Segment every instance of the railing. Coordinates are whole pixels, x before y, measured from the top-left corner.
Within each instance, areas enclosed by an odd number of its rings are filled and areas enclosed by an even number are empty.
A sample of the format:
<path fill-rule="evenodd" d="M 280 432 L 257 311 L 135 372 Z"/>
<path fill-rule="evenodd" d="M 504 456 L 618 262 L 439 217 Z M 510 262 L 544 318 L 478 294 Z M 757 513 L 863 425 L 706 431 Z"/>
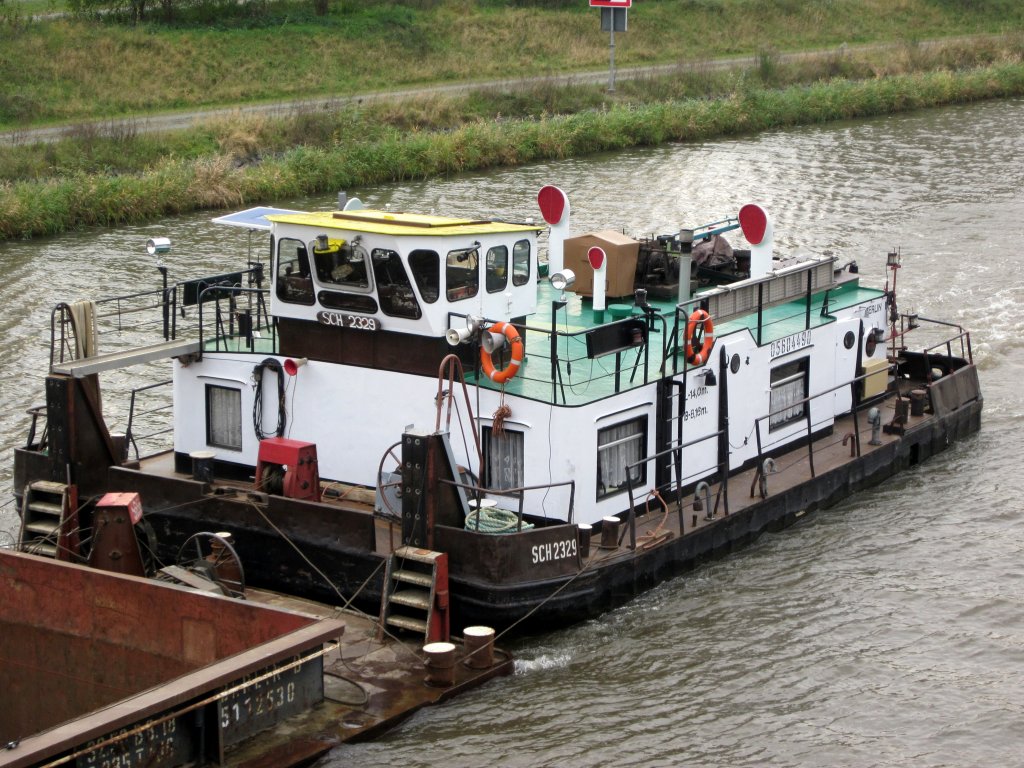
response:
<path fill-rule="evenodd" d="M 684 524 L 682 494 L 684 484 L 682 476 L 682 450 L 711 439 L 720 439 L 727 431 L 720 430 L 684 443 L 672 445 L 656 453 L 625 466 L 629 506 L 627 514 L 627 521 L 630 538 L 630 549 L 636 549 L 636 509 L 633 485 L 633 472 L 648 463 L 658 461 L 669 456 L 673 456 L 673 465 L 676 475 L 676 481 L 674 485 L 675 499 L 680 534 L 684 533 Z M 722 489 L 725 512 L 728 516 L 728 502 L 727 483 L 722 483 Z M 722 463 L 717 463 L 717 470 L 722 477 L 727 475 L 727 467 Z"/>
<path fill-rule="evenodd" d="M 866 372 L 795 402 L 789 403 L 754 419 L 757 453 L 754 486 L 764 477 L 765 465 L 770 453 L 803 440 L 807 442 L 810 477 L 817 477 L 814 463 L 815 431 L 835 423 L 836 414 L 831 408 L 826 418 L 813 421 L 812 402 L 849 387 L 851 399 L 850 415 L 853 421 L 853 445 L 851 455 L 858 457 L 862 455 L 859 419 L 858 415 L 863 408 L 872 406 L 872 401 L 862 402 L 860 395 L 860 383 L 873 376 L 888 375 L 888 368 L 884 374 L 878 371 Z M 716 464 L 701 473 L 684 477 L 682 473 L 682 453 L 684 449 L 708 440 L 719 439 L 727 433 L 727 429 L 710 433 L 684 443 L 674 444 L 625 466 L 629 503 L 626 520 L 630 537 L 630 549 L 636 548 L 636 500 L 634 496 L 633 481 L 635 471 L 645 465 L 671 456 L 673 460 L 670 469 L 675 475 L 674 489 L 680 534 L 684 531 L 682 491 L 689 481 L 702 477 L 712 477 L 715 469 L 722 480 L 719 493 L 725 504 L 725 514 L 729 515 L 728 492 L 728 450 L 720 450 Z M 957 329 L 958 333 L 923 350 L 926 370 L 923 378 L 930 383 L 932 376 L 928 355 L 938 349 L 945 349 L 947 359 L 953 358 L 953 346 L 959 340 L 961 348 L 961 356 L 973 365 L 969 334 L 959 325 L 909 316 L 903 316 L 908 320 L 928 322 Z M 762 422 L 802 406 L 804 427 L 799 434 L 789 431 L 775 443 L 766 447 L 762 438 Z M 918 326 L 912 325 L 901 332 L 901 336 Z M 844 445 L 849 435 L 843 437 Z"/>
<path fill-rule="evenodd" d="M 643 314 L 575 331 L 558 330 L 555 315 L 550 326 L 516 325 L 520 330 L 548 337 L 550 341 L 546 355 L 542 347 L 527 344 L 527 352 L 532 364 L 519 370 L 514 381 L 518 383 L 533 382 L 550 387 L 552 404 L 567 403 L 566 387 L 572 392 L 581 387 L 587 388 L 595 382 L 611 381 L 614 393 L 659 379 L 667 351 L 667 323 L 665 317 L 654 309 L 646 309 Z M 608 338 L 617 334 L 624 340 L 621 346 L 602 346 L 595 350 L 588 347 L 594 333 Z M 571 370 L 590 363 L 599 370 L 582 380 L 571 381 Z M 449 327 L 456 327 L 451 318 L 470 319 L 467 315 L 449 313 Z M 614 361 L 610 368 L 597 361 L 608 357 Z M 660 334 L 660 343 L 652 348 L 651 339 Z M 637 336 L 631 332 L 642 328 L 642 332 Z M 547 376 L 538 375 L 534 372 L 550 372 Z M 549 366 L 542 364 L 546 356 Z M 488 326 L 492 321 L 484 320 Z"/>
<path fill-rule="evenodd" d="M 273 354 L 278 350 L 277 328 L 269 314 L 266 298 L 269 293 L 266 289 L 237 286 L 214 285 L 202 290 L 199 295 L 199 318 L 200 354 L 205 351 L 209 340 L 207 324 L 210 311 L 203 308 L 209 303 L 213 303 L 213 316 L 212 351 L 247 351 L 263 354 Z"/>
<path fill-rule="evenodd" d="M 154 414 L 171 411 L 173 406 L 169 399 L 164 404 L 144 410 L 136 410 L 137 396 L 141 393 L 148 393 L 160 388 L 169 386 L 173 383 L 171 379 L 136 388 L 131 391 L 128 421 L 126 432 L 126 439 L 129 445 L 134 449 L 136 460 L 141 458 L 138 442 L 149 440 L 160 435 L 173 432 L 173 425 L 160 427 L 144 434 L 136 435 L 135 420 L 137 416 L 148 417 Z"/>
<path fill-rule="evenodd" d="M 176 339 L 179 333 L 179 321 L 185 320 L 187 307 L 200 304 L 200 322 L 202 302 L 215 294 L 206 295 L 208 290 L 230 284 L 235 291 L 254 290 L 242 287 L 243 280 L 258 290 L 262 285 L 264 271 L 261 264 L 251 262 L 249 269 L 233 273 L 182 281 L 168 285 L 166 272 L 162 269 L 163 285 L 159 288 L 100 299 L 92 302 L 97 337 L 104 338 L 112 332 L 124 337 L 123 347 L 145 343 L 144 333 L 156 328 L 165 341 Z M 76 343 L 85 329 L 76 328 L 72 305 L 61 302 L 51 313 L 50 367 L 77 357 Z M 265 302 L 261 310 L 266 320 Z"/>
<path fill-rule="evenodd" d="M 547 491 L 564 486 L 568 486 L 570 490 L 567 523 L 572 524 L 574 513 L 575 481 L 565 481 L 554 483 L 503 489 L 484 488 L 477 485 L 473 485 L 445 479 L 440 481 L 451 486 L 463 489 L 471 499 L 475 499 L 477 503 L 476 509 L 480 509 L 480 501 L 486 496 L 501 496 L 517 498 L 517 532 L 522 530 L 525 493 L 529 491 Z M 479 531 L 479 523 L 480 517 L 478 514 L 476 530 Z"/>
<path fill-rule="evenodd" d="M 25 447 L 29 450 L 41 450 L 47 445 L 47 405 L 29 408 L 26 412 L 31 418 L 29 431 Z M 38 442 L 36 440 L 36 435 L 40 416 L 43 420 L 43 427 Z"/>

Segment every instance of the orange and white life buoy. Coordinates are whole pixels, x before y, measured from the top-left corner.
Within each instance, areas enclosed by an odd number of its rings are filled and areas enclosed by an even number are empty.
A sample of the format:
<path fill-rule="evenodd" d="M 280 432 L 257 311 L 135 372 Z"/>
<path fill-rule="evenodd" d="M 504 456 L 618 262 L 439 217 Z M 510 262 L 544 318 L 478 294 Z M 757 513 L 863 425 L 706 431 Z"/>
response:
<path fill-rule="evenodd" d="M 502 384 L 513 378 L 524 360 L 524 345 L 517 329 L 510 323 L 498 322 L 488 328 L 487 332 L 504 334 L 511 348 L 511 358 L 507 366 L 502 369 L 497 369 L 493 362 L 491 353 L 481 347 L 481 361 L 484 374 L 494 382 Z"/>
<path fill-rule="evenodd" d="M 697 309 L 689 317 L 686 328 L 685 341 L 685 356 L 690 365 L 700 365 L 707 361 L 714 343 L 714 326 L 710 315 L 704 309 Z"/>

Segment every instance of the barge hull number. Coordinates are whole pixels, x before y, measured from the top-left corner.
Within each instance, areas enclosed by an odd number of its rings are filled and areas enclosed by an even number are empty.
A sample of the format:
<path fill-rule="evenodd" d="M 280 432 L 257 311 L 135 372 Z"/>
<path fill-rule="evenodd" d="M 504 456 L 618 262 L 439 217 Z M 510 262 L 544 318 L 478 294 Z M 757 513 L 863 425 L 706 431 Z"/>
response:
<path fill-rule="evenodd" d="M 573 538 L 542 544 L 534 545 L 531 550 L 532 554 L 532 561 L 534 565 L 555 560 L 571 558 L 575 557 L 577 553 L 577 539 Z"/>
<path fill-rule="evenodd" d="M 808 329 L 772 342 L 770 346 L 770 355 L 772 359 L 802 349 L 811 345 L 811 333 Z"/>
<path fill-rule="evenodd" d="M 358 330 L 377 331 L 381 329 L 381 325 L 377 318 L 336 312 L 320 311 L 316 314 L 318 322 L 328 326 L 349 328 Z"/>
<path fill-rule="evenodd" d="M 80 756 L 74 763 L 80 768 L 167 768 L 185 763 L 196 759 L 195 742 L 190 729 L 181 722 L 181 717 L 156 722 L 134 733 L 129 733 L 134 727 L 124 729 L 92 741 L 86 746 L 90 746 L 106 741 L 112 736 L 127 734 L 123 739 L 107 744 Z"/>

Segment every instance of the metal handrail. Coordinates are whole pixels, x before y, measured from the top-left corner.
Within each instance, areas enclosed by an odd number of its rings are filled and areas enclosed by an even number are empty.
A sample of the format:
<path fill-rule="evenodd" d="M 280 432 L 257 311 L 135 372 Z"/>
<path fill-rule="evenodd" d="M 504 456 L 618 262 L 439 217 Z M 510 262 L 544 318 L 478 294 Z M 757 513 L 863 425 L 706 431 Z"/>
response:
<path fill-rule="evenodd" d="M 133 389 L 131 392 L 128 421 L 125 433 L 127 442 L 134 448 L 136 459 L 141 458 L 137 440 L 133 427 L 136 414 L 136 398 L 139 393 L 170 385 L 174 381 L 170 379 Z M 173 427 L 158 430 L 139 436 L 140 441 L 173 431 Z M 168 405 L 141 412 L 140 416 L 169 409 L 172 405 Z"/>
<path fill-rule="evenodd" d="M 569 486 L 570 490 L 569 508 L 568 512 L 567 523 L 572 524 L 574 512 L 575 486 L 575 480 L 529 486 L 523 486 L 507 489 L 494 489 L 447 479 L 441 479 L 442 483 L 467 490 L 472 492 L 472 496 L 477 499 L 479 508 L 479 501 L 486 495 L 496 495 L 514 497 L 518 498 L 518 509 L 517 513 L 518 523 L 517 530 L 522 531 L 523 503 L 526 491 L 548 490 L 564 486 Z M 479 515 L 477 521 L 477 530 L 479 530 Z"/>

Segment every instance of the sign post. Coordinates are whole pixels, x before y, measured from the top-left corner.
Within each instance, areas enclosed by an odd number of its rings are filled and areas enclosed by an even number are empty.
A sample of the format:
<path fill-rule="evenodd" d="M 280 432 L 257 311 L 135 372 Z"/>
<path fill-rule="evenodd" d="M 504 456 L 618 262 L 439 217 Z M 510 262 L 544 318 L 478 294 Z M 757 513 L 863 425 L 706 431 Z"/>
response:
<path fill-rule="evenodd" d="M 599 7 L 601 11 L 601 30 L 610 32 L 610 64 L 608 92 L 615 92 L 615 31 L 625 32 L 627 28 L 627 9 L 631 7 L 632 0 L 589 0 L 590 7 Z"/>

